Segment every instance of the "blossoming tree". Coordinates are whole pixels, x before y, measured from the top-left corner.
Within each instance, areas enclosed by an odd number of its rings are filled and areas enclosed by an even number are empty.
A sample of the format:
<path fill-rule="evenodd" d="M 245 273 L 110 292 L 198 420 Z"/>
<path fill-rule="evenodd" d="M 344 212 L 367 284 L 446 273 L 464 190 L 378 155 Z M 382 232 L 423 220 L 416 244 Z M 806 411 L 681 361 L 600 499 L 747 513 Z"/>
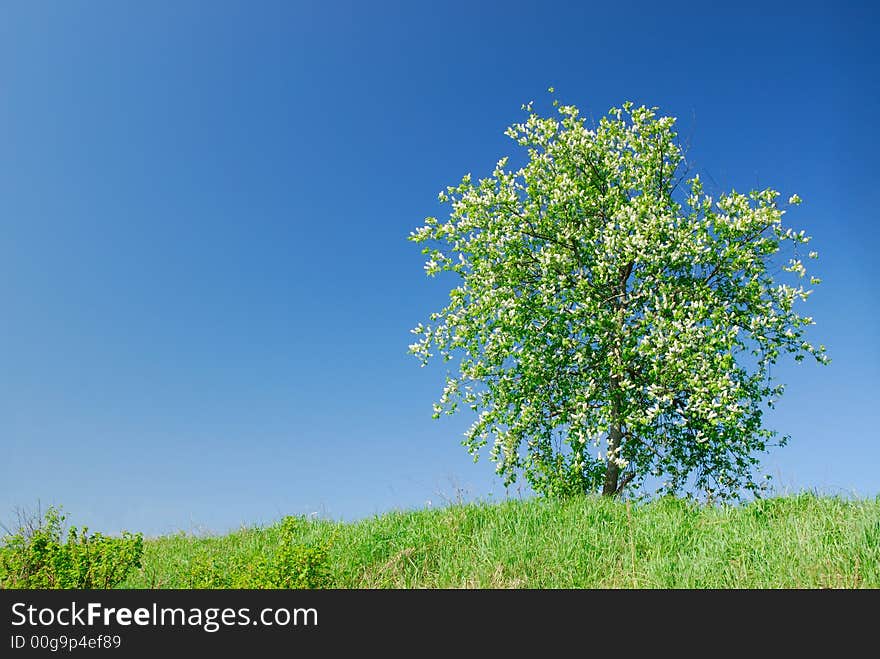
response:
<path fill-rule="evenodd" d="M 783 225 L 778 192 L 771 189 L 708 196 L 698 176 L 689 178 L 671 117 L 657 116 L 656 109 L 623 104 L 590 128 L 575 107 L 555 105 L 559 116 L 543 117 L 526 104 L 527 120 L 505 131 L 529 154 L 525 166 L 511 172 L 502 157 L 491 176 L 474 182 L 470 174 L 438 196 L 452 208 L 445 222 L 431 216 L 409 238 L 424 245 L 427 275 L 448 271 L 458 276 L 447 306 L 411 331 L 418 337 L 409 349 L 425 363 L 436 354 L 458 367 L 448 375 L 433 415 L 452 414 L 463 405 L 478 413 L 463 442 L 474 457 L 491 441 L 490 457 L 508 485 L 521 473 L 537 492 L 551 496 L 593 491 L 614 496 L 654 475 L 661 493 L 694 488 L 713 498 L 731 498 L 759 488 L 755 472 L 759 453 L 787 440 L 762 426 L 762 410 L 782 393 L 783 386 L 772 382 L 770 368 L 784 352 L 828 362 L 824 348 L 806 341 L 804 329 L 814 321 L 794 309 L 811 294 L 801 253 L 810 238 Z M 801 203 L 793 194 L 787 207 Z"/>

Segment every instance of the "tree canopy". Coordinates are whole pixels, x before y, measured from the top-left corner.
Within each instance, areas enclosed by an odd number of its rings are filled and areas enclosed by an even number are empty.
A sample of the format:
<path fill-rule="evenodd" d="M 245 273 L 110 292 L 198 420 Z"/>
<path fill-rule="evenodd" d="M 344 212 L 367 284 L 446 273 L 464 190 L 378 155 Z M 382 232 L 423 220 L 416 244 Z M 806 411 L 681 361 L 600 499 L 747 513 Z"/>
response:
<path fill-rule="evenodd" d="M 782 394 L 783 385 L 773 381 L 771 367 L 783 353 L 827 362 L 824 346 L 813 346 L 804 333 L 813 320 L 796 310 L 820 280 L 807 276 L 804 261 L 818 256 L 804 247 L 811 237 L 782 225 L 785 211 L 801 202 L 795 194 L 783 205 L 774 189 L 708 195 L 698 174 L 691 177 L 674 129 L 675 119 L 627 102 L 588 126 L 576 107 L 555 102 L 553 116 L 542 116 L 526 104 L 527 119 L 505 131 L 528 154 L 525 165 L 511 172 L 505 156 L 490 175 L 475 182 L 469 173 L 438 196 L 451 210 L 444 221 L 431 216 L 409 238 L 424 245 L 427 275 L 449 272 L 458 276 L 447 306 L 412 330 L 418 339 L 409 348 L 425 365 L 435 354 L 455 364 L 434 407 L 434 417 L 466 407 L 477 414 L 463 442 L 475 459 L 486 444 L 497 471 L 509 485 L 521 473 L 538 493 L 556 495 L 595 491 L 614 496 L 651 478 L 661 493 L 692 489 L 715 499 L 735 497 L 761 487 L 755 474 L 759 454 L 788 440 L 762 425 L 763 410 Z"/>

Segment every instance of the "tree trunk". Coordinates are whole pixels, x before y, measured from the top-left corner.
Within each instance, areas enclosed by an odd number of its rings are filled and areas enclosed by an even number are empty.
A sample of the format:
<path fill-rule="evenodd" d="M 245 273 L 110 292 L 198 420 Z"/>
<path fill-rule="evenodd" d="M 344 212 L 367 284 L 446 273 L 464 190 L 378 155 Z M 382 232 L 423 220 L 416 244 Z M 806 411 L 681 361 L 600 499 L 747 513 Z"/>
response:
<path fill-rule="evenodd" d="M 609 432 L 608 453 L 606 460 L 606 472 L 602 495 L 611 497 L 617 495 L 621 486 L 629 482 L 631 478 L 626 478 L 623 483 L 619 485 L 620 468 L 616 462 L 623 439 L 621 376 L 613 370 L 610 379 L 611 427 Z M 617 317 L 617 326 L 618 334 L 614 352 L 622 372 L 624 334 L 625 328 L 625 314 L 627 299 L 627 283 L 634 267 L 634 262 L 630 262 L 621 268 L 618 289 L 614 304 Z"/>
<path fill-rule="evenodd" d="M 622 431 L 620 425 L 616 424 L 611 426 L 608 448 L 608 457 L 606 461 L 606 471 L 604 484 L 602 494 L 604 496 L 616 496 L 618 489 L 618 484 L 620 468 L 612 457 L 620 446 L 622 438 Z"/>

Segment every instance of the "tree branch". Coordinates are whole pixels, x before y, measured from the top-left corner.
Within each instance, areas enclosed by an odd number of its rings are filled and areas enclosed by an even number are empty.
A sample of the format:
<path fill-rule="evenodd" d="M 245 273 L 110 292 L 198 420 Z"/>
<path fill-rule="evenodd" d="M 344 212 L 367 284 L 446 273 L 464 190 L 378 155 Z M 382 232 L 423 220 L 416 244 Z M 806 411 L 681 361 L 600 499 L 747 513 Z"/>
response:
<path fill-rule="evenodd" d="M 636 475 L 636 471 L 630 471 L 625 474 L 621 480 L 615 492 L 615 496 L 620 496 L 622 493 L 624 488 L 634 479 Z"/>

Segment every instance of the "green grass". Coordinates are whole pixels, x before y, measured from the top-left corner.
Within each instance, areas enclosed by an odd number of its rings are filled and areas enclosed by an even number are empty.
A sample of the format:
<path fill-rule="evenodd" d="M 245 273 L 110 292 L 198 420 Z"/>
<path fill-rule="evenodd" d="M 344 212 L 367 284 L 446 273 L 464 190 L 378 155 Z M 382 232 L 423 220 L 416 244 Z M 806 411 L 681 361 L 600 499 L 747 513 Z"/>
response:
<path fill-rule="evenodd" d="M 797 496 L 766 499 L 741 506 L 707 507 L 669 498 L 645 504 L 629 504 L 597 498 L 562 500 L 513 500 L 498 504 L 473 504 L 386 514 L 351 524 L 317 520 L 297 524 L 297 543 L 316 546 L 331 541 L 328 557 L 331 587 L 339 588 L 880 588 L 880 500 L 853 500 L 802 494 Z M 128 588 L 190 588 L 193 566 L 210 562 L 222 572 L 224 565 L 241 565 L 275 551 L 280 540 L 280 524 L 271 527 L 246 529 L 221 537 L 196 537 L 183 534 L 146 540 L 142 566 L 121 585 Z"/>

